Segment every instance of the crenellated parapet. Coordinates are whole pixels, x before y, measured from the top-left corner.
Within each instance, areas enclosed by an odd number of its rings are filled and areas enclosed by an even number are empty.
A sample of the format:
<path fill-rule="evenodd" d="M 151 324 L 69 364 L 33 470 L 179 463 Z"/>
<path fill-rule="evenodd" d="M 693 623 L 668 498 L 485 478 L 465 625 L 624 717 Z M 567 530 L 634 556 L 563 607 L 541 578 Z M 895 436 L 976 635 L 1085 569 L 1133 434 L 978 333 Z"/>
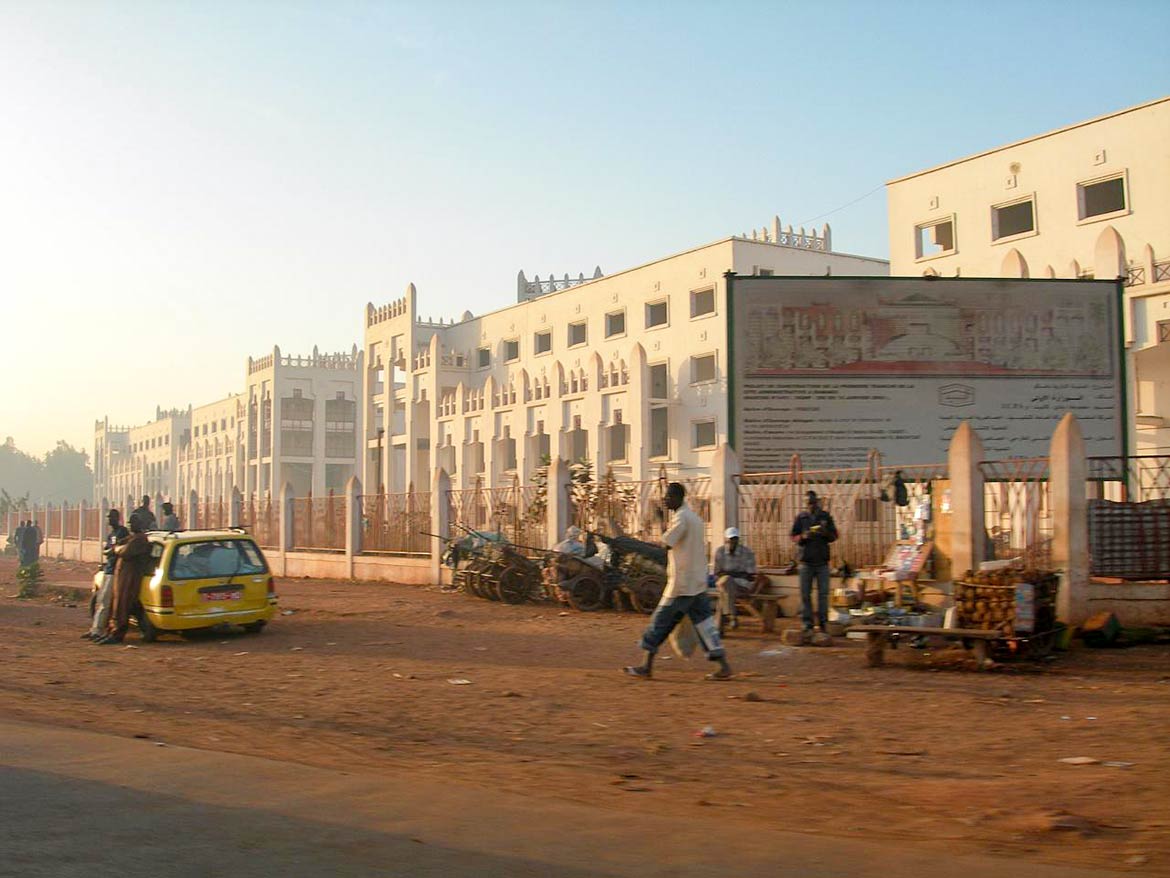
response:
<path fill-rule="evenodd" d="M 779 217 L 775 215 L 770 227 L 763 227 L 734 237 L 741 239 L 773 244 L 796 249 L 820 252 L 832 252 L 830 224 L 824 224 L 819 232 L 815 229 L 806 230 L 803 226 L 795 231 L 790 223 L 786 228 L 782 225 Z"/>
<path fill-rule="evenodd" d="M 550 275 L 547 280 L 542 281 L 537 274 L 532 281 L 527 280 L 524 271 L 519 271 L 517 278 L 517 301 L 521 302 L 570 288 L 603 277 L 600 267 L 596 266 L 593 275 L 588 278 L 581 272 L 575 280 L 566 273 L 562 279 L 557 279 L 554 275 Z"/>

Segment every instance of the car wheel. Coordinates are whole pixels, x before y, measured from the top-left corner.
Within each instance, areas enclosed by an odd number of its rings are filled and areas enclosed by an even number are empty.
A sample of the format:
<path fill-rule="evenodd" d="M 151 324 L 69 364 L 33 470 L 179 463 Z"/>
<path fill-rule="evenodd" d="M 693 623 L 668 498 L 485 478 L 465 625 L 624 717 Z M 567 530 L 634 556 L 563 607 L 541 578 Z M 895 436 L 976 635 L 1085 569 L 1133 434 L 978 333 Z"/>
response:
<path fill-rule="evenodd" d="M 142 607 L 137 605 L 134 614 L 143 642 L 155 642 L 160 634 L 159 630 L 149 619 Z"/>
<path fill-rule="evenodd" d="M 266 621 L 261 620 L 254 622 L 242 625 L 245 632 L 251 634 L 260 633 L 266 625 Z"/>

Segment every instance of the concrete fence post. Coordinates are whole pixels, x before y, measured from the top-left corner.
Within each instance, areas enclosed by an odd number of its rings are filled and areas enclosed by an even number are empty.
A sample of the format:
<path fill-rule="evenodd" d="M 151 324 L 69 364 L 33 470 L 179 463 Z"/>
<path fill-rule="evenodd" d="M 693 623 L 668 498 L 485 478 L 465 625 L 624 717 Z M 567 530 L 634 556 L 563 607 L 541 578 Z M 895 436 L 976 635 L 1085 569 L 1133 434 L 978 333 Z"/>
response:
<path fill-rule="evenodd" d="M 1088 617 L 1089 559 L 1086 483 L 1088 473 L 1084 437 L 1077 418 L 1068 412 L 1059 423 L 1051 439 L 1049 457 L 1049 477 L 1050 507 L 1053 520 L 1052 565 L 1057 570 L 1062 571 L 1062 582 L 1058 594 L 1057 617 L 1068 625 L 1079 625 Z"/>
<path fill-rule="evenodd" d="M 430 539 L 430 568 L 432 583 L 442 585 L 442 562 L 445 546 L 444 540 L 450 537 L 450 521 L 448 495 L 452 487 L 450 476 L 444 468 L 438 466 L 433 473 L 431 492 L 431 533 L 438 535 Z"/>
<path fill-rule="evenodd" d="M 195 530 L 201 526 L 199 519 L 199 501 L 197 492 L 193 489 L 189 491 L 187 499 L 187 508 L 184 515 L 186 529 Z"/>
<path fill-rule="evenodd" d="M 362 553 L 362 483 L 355 474 L 347 480 L 345 487 L 345 551 L 349 578 L 354 578 L 354 557 Z"/>
<path fill-rule="evenodd" d="M 724 530 L 731 527 L 739 527 L 739 510 L 737 477 L 740 473 L 739 461 L 733 449 L 725 443 L 717 449 L 712 461 L 710 472 L 710 506 L 711 532 L 709 536 L 711 545 L 718 545 L 722 542 Z"/>
<path fill-rule="evenodd" d="M 81 500 L 77 505 L 78 512 L 77 514 L 78 522 L 76 538 L 78 547 L 78 560 L 81 560 L 81 547 L 86 537 L 86 516 L 88 509 L 88 505 L 85 500 Z"/>
<path fill-rule="evenodd" d="M 108 520 L 110 505 L 108 499 L 103 497 L 100 504 L 99 533 L 95 536 L 100 542 L 104 541 Z"/>
<path fill-rule="evenodd" d="M 243 519 L 243 497 L 238 487 L 233 486 L 230 499 L 229 516 L 229 526 L 234 528 L 241 527 Z"/>
<path fill-rule="evenodd" d="M 976 570 L 984 559 L 985 541 L 984 483 L 981 467 L 984 453 L 983 444 L 969 422 L 963 421 L 953 435 L 948 448 L 948 465 L 951 488 L 952 530 L 952 572 L 957 579 L 967 570 Z"/>
<path fill-rule="evenodd" d="M 568 462 L 558 456 L 552 459 L 548 468 L 546 494 L 547 518 L 546 522 L 548 545 L 553 547 L 562 540 L 565 531 L 569 525 L 570 517 L 569 487 L 571 474 Z"/>
<path fill-rule="evenodd" d="M 282 556 L 286 556 L 288 551 L 294 547 L 294 517 L 295 513 L 294 506 L 295 493 L 290 481 L 285 481 L 279 495 L 278 519 L 279 525 L 279 545 Z M 287 565 L 286 557 L 283 563 Z"/>

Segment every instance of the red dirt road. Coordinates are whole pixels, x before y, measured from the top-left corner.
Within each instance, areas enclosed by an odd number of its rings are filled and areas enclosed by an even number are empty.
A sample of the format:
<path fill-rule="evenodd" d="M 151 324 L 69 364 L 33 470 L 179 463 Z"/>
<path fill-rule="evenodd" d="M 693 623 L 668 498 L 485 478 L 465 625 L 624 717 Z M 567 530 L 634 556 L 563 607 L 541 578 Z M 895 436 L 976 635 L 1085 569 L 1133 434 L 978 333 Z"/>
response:
<path fill-rule="evenodd" d="M 83 608 L 52 597 L 18 601 L 11 558 L 0 559 L 0 700 L 9 719 L 83 729 L 389 777 L 406 767 L 438 780 L 449 779 L 525 796 L 569 800 L 614 812 L 651 811 L 698 821 L 714 813 L 747 829 L 774 829 L 944 847 L 948 851 L 1170 875 L 1170 732 L 1170 650 L 1159 646 L 1107 652 L 1076 650 L 1049 666 L 1020 665 L 976 675 L 954 655 L 898 650 L 887 669 L 864 669 L 860 646 L 850 641 L 828 649 L 784 649 L 754 629 L 731 637 L 727 647 L 738 677 L 729 683 L 703 683 L 704 661 L 662 660 L 656 681 L 623 679 L 617 668 L 633 659 L 644 617 L 612 613 L 562 615 L 555 606 L 502 606 L 431 588 L 324 581 L 279 581 L 283 615 L 259 636 L 234 633 L 143 645 L 132 631 L 125 647 L 99 647 L 76 638 L 86 626 Z M 46 562 L 49 581 L 85 581 L 89 568 Z M 1075 755 L 1132 765 L 1066 765 L 1058 760 Z M 718 735 L 697 739 L 694 731 L 710 725 Z"/>

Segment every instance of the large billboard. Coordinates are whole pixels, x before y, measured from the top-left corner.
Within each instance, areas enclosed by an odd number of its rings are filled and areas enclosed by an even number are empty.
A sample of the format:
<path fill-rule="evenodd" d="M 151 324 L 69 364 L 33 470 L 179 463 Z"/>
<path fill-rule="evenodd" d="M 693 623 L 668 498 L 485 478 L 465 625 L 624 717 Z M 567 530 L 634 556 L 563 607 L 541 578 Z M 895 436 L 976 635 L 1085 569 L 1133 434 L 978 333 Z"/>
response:
<path fill-rule="evenodd" d="M 1045 456 L 1058 419 L 1071 410 L 1079 419 L 1090 455 L 1118 455 L 1123 449 L 1124 387 L 1119 349 L 1120 287 L 1115 282 L 994 279 L 728 277 L 730 439 L 745 472 L 784 471 L 792 454 L 800 453 L 804 470 L 862 465 L 870 449 L 878 450 L 887 464 L 945 462 L 950 435 L 963 420 L 970 420 L 984 444 L 987 458 Z"/>

